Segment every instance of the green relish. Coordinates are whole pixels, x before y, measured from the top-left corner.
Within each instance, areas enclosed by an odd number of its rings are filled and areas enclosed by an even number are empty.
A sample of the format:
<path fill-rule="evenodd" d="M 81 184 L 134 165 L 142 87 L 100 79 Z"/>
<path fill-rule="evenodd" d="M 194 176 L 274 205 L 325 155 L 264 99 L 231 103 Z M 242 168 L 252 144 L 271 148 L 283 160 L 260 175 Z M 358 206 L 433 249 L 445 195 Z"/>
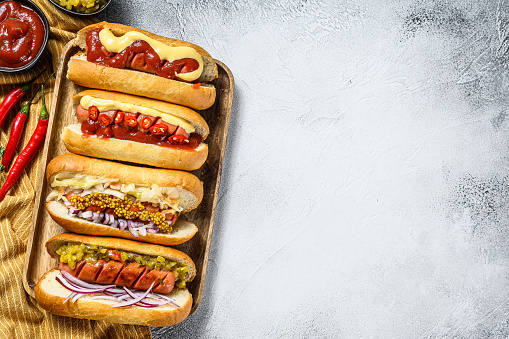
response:
<path fill-rule="evenodd" d="M 121 261 L 130 263 L 133 262 L 139 265 L 147 266 L 151 270 L 153 269 L 171 271 L 175 274 L 175 287 L 181 289 L 186 288 L 185 277 L 189 270 L 188 266 L 183 265 L 160 256 L 154 257 L 155 256 L 142 255 L 130 252 L 118 251 L 120 254 Z M 75 269 L 77 262 L 84 260 L 88 262 L 94 262 L 101 259 L 107 261 L 112 260 L 108 254 L 109 249 L 100 246 L 69 243 L 61 246 L 56 252 L 60 257 L 60 262 L 68 264 L 71 269 Z"/>

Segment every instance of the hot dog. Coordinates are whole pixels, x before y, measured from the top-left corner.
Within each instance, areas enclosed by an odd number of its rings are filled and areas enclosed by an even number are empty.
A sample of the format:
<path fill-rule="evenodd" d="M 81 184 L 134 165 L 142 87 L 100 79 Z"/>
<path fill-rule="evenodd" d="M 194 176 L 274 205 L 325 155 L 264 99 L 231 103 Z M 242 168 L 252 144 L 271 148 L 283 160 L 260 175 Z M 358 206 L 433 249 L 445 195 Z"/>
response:
<path fill-rule="evenodd" d="M 217 67 L 211 56 L 199 46 L 183 41 L 162 37 L 136 28 L 123 25 L 103 22 L 85 27 L 79 31 L 77 37 L 74 41 L 75 46 L 79 46 L 82 50 L 70 59 L 67 76 L 71 81 L 83 86 L 101 89 L 118 91 L 170 102 L 200 110 L 208 108 L 213 105 L 216 95 L 214 86 L 209 83 L 218 76 Z"/>
<path fill-rule="evenodd" d="M 77 94 L 74 98 L 74 110 L 79 124 L 67 126 L 62 132 L 62 140 L 69 151 L 74 153 L 107 159 L 124 161 L 171 169 L 194 170 L 202 166 L 208 156 L 208 147 L 203 141 L 209 133 L 209 127 L 203 118 L 196 112 L 188 108 L 159 101 L 120 93 L 95 90 L 88 90 Z"/>
<path fill-rule="evenodd" d="M 141 168 L 75 155 L 60 155 L 50 161 L 46 170 L 46 178 L 52 190 L 48 196 L 46 207 L 53 220 L 66 229 L 75 233 L 119 237 L 164 245 L 178 245 L 190 239 L 197 233 L 197 227 L 190 222 L 179 218 L 180 214 L 190 211 L 199 205 L 203 196 L 203 187 L 201 181 L 191 173 L 171 170 Z"/>
<path fill-rule="evenodd" d="M 59 266 L 45 273 L 38 282 L 35 288 L 35 297 L 40 306 L 53 314 L 71 317 L 150 326 L 169 326 L 181 322 L 189 315 L 193 298 L 185 285 L 194 279 L 197 271 L 191 258 L 184 253 L 171 248 L 116 238 L 94 237 L 65 233 L 51 238 L 46 244 L 47 252 L 59 261 Z"/>

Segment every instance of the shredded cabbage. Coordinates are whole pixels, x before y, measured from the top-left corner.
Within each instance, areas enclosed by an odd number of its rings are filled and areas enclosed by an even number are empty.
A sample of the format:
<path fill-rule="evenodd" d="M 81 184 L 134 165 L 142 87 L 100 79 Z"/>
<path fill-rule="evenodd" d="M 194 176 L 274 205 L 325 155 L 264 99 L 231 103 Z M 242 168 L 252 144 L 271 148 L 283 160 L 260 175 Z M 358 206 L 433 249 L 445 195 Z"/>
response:
<path fill-rule="evenodd" d="M 87 189 L 97 185 L 101 184 L 101 189 L 105 189 L 102 184 L 116 182 L 120 179 L 112 179 L 102 178 L 95 176 L 87 174 L 78 174 L 70 172 L 60 172 L 55 175 L 51 187 L 68 187 L 74 189 Z"/>
<path fill-rule="evenodd" d="M 158 206 L 159 208 L 164 209 L 168 207 L 180 212 L 184 209 L 178 204 L 179 194 L 178 189 L 170 187 L 161 187 L 155 184 L 149 187 L 144 185 L 119 183 L 119 179 L 107 179 L 87 174 L 79 174 L 71 172 L 59 172 L 54 177 L 52 184 L 52 188 L 59 187 L 55 189 L 47 196 L 47 202 L 56 198 L 57 201 L 63 199 L 62 195 L 77 189 L 81 189 L 93 192 L 97 191 L 102 192 L 109 190 L 120 191 L 116 196 L 122 195 L 126 194 L 135 198 L 140 202 L 148 202 Z"/>

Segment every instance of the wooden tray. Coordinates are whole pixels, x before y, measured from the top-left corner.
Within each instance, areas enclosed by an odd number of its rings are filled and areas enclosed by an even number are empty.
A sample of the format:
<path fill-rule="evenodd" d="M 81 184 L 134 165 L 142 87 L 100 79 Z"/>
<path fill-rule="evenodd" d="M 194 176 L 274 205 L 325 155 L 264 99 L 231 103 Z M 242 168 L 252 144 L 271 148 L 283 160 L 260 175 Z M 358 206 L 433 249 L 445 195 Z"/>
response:
<path fill-rule="evenodd" d="M 199 230 L 197 234 L 188 242 L 175 247 L 187 253 L 196 264 L 197 274 L 193 282 L 188 284 L 188 288 L 193 296 L 193 302 L 191 314 L 196 310 L 202 298 L 219 188 L 221 172 L 227 137 L 232 103 L 234 84 L 233 77 L 229 69 L 222 63 L 216 60 L 219 76 L 214 82 L 217 95 L 215 104 L 210 108 L 200 112 L 210 126 L 210 133 L 206 141 L 209 147 L 208 161 L 198 170 L 192 172 L 204 182 L 204 196 L 201 205 L 195 210 L 185 214 L 185 218 L 196 224 Z M 71 115 L 72 105 L 72 97 L 86 88 L 74 84 L 66 78 L 67 68 L 69 58 L 78 51 L 78 47 L 74 47 L 71 41 L 66 45 L 62 54 L 56 77 L 56 81 L 50 111 L 50 119 L 43 154 L 43 165 L 40 170 L 32 224 L 32 231 L 29 238 L 27 251 L 23 274 L 23 282 L 26 292 L 33 297 L 35 285 L 43 274 L 58 264 L 56 259 L 52 259 L 46 251 L 45 246 L 46 241 L 56 235 L 67 231 L 52 220 L 45 208 L 45 200 L 51 189 L 45 179 L 45 172 L 46 164 L 53 158 L 59 155 L 69 153 L 59 138 L 63 127 L 77 122 L 76 116 Z"/>

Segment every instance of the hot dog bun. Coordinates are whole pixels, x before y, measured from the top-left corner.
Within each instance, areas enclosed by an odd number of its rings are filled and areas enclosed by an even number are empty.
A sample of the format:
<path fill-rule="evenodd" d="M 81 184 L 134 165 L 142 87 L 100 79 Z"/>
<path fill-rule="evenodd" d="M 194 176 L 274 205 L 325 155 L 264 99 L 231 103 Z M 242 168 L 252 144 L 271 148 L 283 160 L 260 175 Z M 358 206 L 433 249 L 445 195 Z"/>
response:
<path fill-rule="evenodd" d="M 170 233 L 158 233 L 154 234 L 148 233 L 144 236 L 140 235 L 137 239 L 132 233 L 127 230 L 122 230 L 114 228 L 83 219 L 68 216 L 68 210 L 62 202 L 51 201 L 46 203 L 47 210 L 52 219 L 58 224 L 67 230 L 75 233 L 93 235 L 124 238 L 168 246 L 179 245 L 191 239 L 198 231 L 197 226 L 187 220 L 179 219 L 177 220 Z"/>
<path fill-rule="evenodd" d="M 61 275 L 59 270 L 54 268 L 43 275 L 35 287 L 35 297 L 40 306 L 52 314 L 76 318 L 108 321 L 116 323 L 144 325 L 147 326 L 170 326 L 181 322 L 189 315 L 192 304 L 192 294 L 187 290 L 173 290 L 168 296 L 174 298 L 180 308 L 176 308 L 170 305 L 166 305 L 153 308 L 142 308 L 138 306 L 117 308 L 111 307 L 117 302 L 108 300 L 92 300 L 90 296 L 84 296 L 72 304 L 70 300 L 64 303 L 70 292 L 56 281 L 55 277 Z"/>
<path fill-rule="evenodd" d="M 201 110 L 212 106 L 216 97 L 215 86 L 208 84 L 218 76 L 217 67 L 211 56 L 201 47 L 184 41 L 162 37 L 146 31 L 125 25 L 102 22 L 85 27 L 79 31 L 77 37 L 74 41 L 75 46 L 79 46 L 84 52 L 86 45 L 86 36 L 90 31 L 100 28 L 108 28 L 118 37 L 130 31 L 140 32 L 151 38 L 173 47 L 178 46 L 192 47 L 201 55 L 204 65 L 203 72 L 197 81 L 202 85 L 196 88 L 192 84 L 181 81 L 168 79 L 148 73 L 129 69 L 119 69 L 100 65 L 87 61 L 85 53 L 81 51 L 70 59 L 67 78 L 76 83 L 83 86 L 101 89 L 118 91 L 147 97 L 174 103 Z"/>
<path fill-rule="evenodd" d="M 109 161 L 68 154 L 59 156 L 51 160 L 46 169 L 46 178 L 50 186 L 56 174 L 62 172 L 81 174 L 87 174 L 110 179 L 117 179 L 122 183 L 142 184 L 150 186 L 155 184 L 161 187 L 171 187 L 176 189 L 179 195 L 178 204 L 183 208 L 182 212 L 187 212 L 197 207 L 203 199 L 203 184 L 194 174 L 180 171 L 145 168 L 141 169 L 133 166 L 115 163 Z M 108 236 L 113 236 L 164 245 L 177 245 L 189 240 L 196 234 L 197 228 L 194 224 L 186 220 L 178 219 L 170 233 L 160 233 L 141 235 L 137 239 L 127 230 L 122 230 L 76 217 L 70 217 L 66 206 L 60 201 L 49 201 L 46 205 L 48 211 L 53 220 L 66 229 L 75 233 Z"/>
<path fill-rule="evenodd" d="M 65 127 L 62 132 L 61 138 L 69 152 L 99 158 L 129 162 L 170 169 L 185 170 L 190 171 L 200 168 L 206 160 L 208 153 L 208 146 L 202 142 L 194 151 L 182 150 L 137 142 L 117 139 L 112 138 L 108 139 L 100 139 L 95 136 L 91 136 L 83 139 L 80 125 L 76 124 Z"/>
<path fill-rule="evenodd" d="M 192 303 L 192 296 L 187 289 L 174 290 L 166 296 L 173 297 L 180 308 L 167 305 L 150 308 L 145 308 L 136 306 L 116 308 L 111 306 L 116 304 L 116 301 L 104 300 L 92 300 L 91 295 L 82 297 L 75 302 L 70 301 L 64 302 L 71 292 L 58 283 L 55 278 L 61 273 L 56 267 L 46 273 L 38 282 L 35 288 L 35 297 L 40 306 L 51 313 L 64 316 L 87 319 L 102 320 L 119 323 L 144 325 L 149 326 L 170 326 L 181 322 L 189 315 Z M 133 241 L 113 238 L 84 236 L 67 233 L 55 236 L 46 243 L 47 252 L 53 257 L 57 257 L 56 251 L 61 246 L 68 243 L 81 243 L 100 246 L 107 248 L 132 252 L 144 255 L 159 256 L 187 265 L 189 269 L 185 281 L 192 281 L 197 271 L 192 260 L 184 253 L 171 248 L 155 245 L 138 243 Z"/>
<path fill-rule="evenodd" d="M 83 139 L 80 123 L 64 127 L 61 138 L 68 150 L 73 153 L 106 159 L 123 161 L 170 169 L 187 170 L 194 170 L 200 168 L 206 160 L 208 155 L 208 146 L 202 142 L 195 150 L 188 150 L 142 143 L 133 141 L 110 138 L 106 140 L 93 135 Z M 195 132 L 200 134 L 204 140 L 209 132 L 209 128 L 205 120 L 196 112 L 188 108 L 155 100 L 120 93 L 95 90 L 88 90 L 79 93 L 73 98 L 74 102 L 73 113 L 79 104 L 81 98 L 87 95 L 95 98 L 111 100 L 157 110 L 163 114 L 169 114 L 188 121 L 195 128 Z"/>
<path fill-rule="evenodd" d="M 89 96 L 100 99 L 111 100 L 133 105 L 154 109 L 164 114 L 172 115 L 188 121 L 202 137 L 205 141 L 209 133 L 209 127 L 206 121 L 201 115 L 189 108 L 157 100 L 131 95 L 122 93 L 99 90 L 86 90 L 76 94 L 73 98 L 73 113 L 79 104 L 82 97 Z"/>

